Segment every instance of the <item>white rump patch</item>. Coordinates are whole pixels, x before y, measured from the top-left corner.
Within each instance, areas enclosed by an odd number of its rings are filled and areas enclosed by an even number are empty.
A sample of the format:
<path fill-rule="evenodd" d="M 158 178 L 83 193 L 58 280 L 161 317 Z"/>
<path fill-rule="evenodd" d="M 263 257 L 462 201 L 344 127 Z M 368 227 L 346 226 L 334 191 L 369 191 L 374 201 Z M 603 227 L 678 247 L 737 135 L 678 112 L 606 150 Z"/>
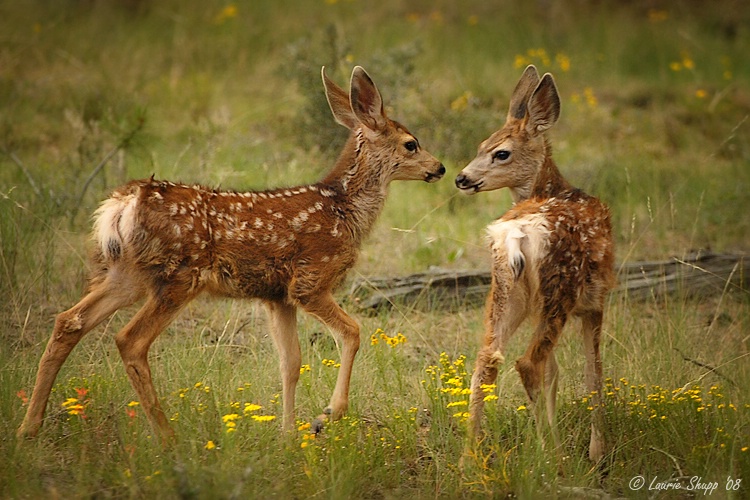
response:
<path fill-rule="evenodd" d="M 93 235 L 101 249 L 102 253 L 107 260 L 115 260 L 121 257 L 125 246 L 134 232 L 136 219 L 137 194 L 131 194 L 126 196 L 109 198 L 103 202 L 94 214 Z"/>
<path fill-rule="evenodd" d="M 530 263 L 535 269 L 537 264 L 547 252 L 548 241 L 550 232 L 547 226 L 545 217 L 540 214 L 534 214 L 521 218 L 507 221 L 499 220 L 487 226 L 487 233 L 490 240 L 492 250 L 494 255 L 505 255 L 515 279 L 520 277 L 525 267 Z"/>

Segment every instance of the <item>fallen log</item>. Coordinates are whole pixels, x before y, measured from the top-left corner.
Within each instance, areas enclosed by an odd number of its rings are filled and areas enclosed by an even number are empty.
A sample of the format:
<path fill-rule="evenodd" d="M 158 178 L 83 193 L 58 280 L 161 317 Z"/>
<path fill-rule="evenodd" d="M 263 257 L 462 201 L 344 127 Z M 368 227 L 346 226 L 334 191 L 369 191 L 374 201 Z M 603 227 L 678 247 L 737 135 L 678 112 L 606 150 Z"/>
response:
<path fill-rule="evenodd" d="M 652 299 L 660 300 L 669 295 L 680 294 L 698 298 L 736 291 L 749 294 L 746 254 L 717 254 L 709 252 L 698 252 L 685 257 L 658 261 L 626 262 L 618 265 L 618 284 L 613 293 L 626 296 L 628 300 L 641 301 Z M 446 309 L 453 310 L 464 307 L 475 307 L 484 304 L 491 282 L 490 270 L 450 270 L 434 267 L 425 272 L 399 277 L 380 277 L 358 278 L 352 284 L 350 296 L 362 311 L 374 311 L 399 305 L 429 310 L 436 309 Z"/>

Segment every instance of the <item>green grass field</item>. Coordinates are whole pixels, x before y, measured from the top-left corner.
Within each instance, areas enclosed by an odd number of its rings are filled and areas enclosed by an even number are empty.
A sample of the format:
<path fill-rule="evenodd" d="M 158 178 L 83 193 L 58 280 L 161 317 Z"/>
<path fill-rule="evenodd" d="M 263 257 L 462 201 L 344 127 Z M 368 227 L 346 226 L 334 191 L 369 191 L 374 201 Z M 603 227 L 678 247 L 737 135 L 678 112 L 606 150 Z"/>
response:
<path fill-rule="evenodd" d="M 337 296 L 362 326 L 362 342 L 353 373 L 350 414 L 313 438 L 308 423 L 328 402 L 337 374 L 338 349 L 325 327 L 305 316 L 299 317 L 304 366 L 297 392 L 298 432 L 282 435 L 278 361 L 260 303 L 207 299 L 193 301 L 152 347 L 150 358 L 157 390 L 179 440 L 168 450 L 155 439 L 126 376 L 112 338 L 134 311 L 120 311 L 81 342 L 60 372 L 39 438 L 21 443 L 15 437 L 55 315 L 76 302 L 85 286 L 90 215 L 113 188 L 128 179 L 151 176 L 240 190 L 314 182 L 331 166 L 347 132 L 330 117 L 319 76 L 321 65 L 343 86 L 356 63 L 365 67 L 381 90 L 390 116 L 405 124 L 449 171 L 439 184 L 394 183 L 385 210 L 349 277 L 412 273 L 436 266 L 463 270 L 489 267 L 483 228 L 511 205 L 507 191 L 460 196 L 452 179 L 473 156 L 479 143 L 503 124 L 511 90 L 527 63 L 554 74 L 562 96 L 562 116 L 550 135 L 559 169 L 574 184 L 603 199 L 613 210 L 618 262 L 679 257 L 701 247 L 724 252 L 747 252 L 750 232 L 750 9 L 742 1 L 694 2 L 538 2 L 305 0 L 298 2 L 66 1 L 0 2 L 0 418 L 0 498 L 378 498 L 591 497 L 682 498 L 714 488 L 710 498 L 747 498 L 750 486 L 750 294 L 732 287 L 701 301 L 681 295 L 642 303 L 614 296 L 607 306 L 602 345 L 609 454 L 600 470 L 587 461 L 590 404 L 583 383 L 583 360 L 577 324 L 570 324 L 556 353 L 561 369 L 558 416 L 564 449 L 561 477 L 555 457 L 541 443 L 512 361 L 503 366 L 486 410 L 486 438 L 475 455 L 464 457 L 467 387 L 483 326 L 483 310 L 466 306 L 452 312 L 400 307 L 371 316 L 358 312 L 344 285 Z M 523 327 L 508 350 L 508 361 L 521 355 L 529 330 Z"/>

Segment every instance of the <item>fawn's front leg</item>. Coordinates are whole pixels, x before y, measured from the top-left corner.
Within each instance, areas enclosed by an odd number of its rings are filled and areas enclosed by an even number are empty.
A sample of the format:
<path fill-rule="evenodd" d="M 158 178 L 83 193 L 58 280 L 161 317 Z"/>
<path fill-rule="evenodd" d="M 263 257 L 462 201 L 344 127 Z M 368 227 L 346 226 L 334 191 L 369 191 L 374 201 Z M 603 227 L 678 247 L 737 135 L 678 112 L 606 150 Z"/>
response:
<path fill-rule="evenodd" d="M 336 420 L 345 414 L 348 408 L 350 380 L 355 357 L 359 348 L 360 340 L 360 330 L 358 325 L 336 302 L 331 294 L 327 293 L 313 298 L 302 304 L 303 309 L 310 313 L 334 331 L 338 335 L 341 342 L 341 358 L 339 371 L 335 387 L 329 405 L 317 419 L 314 426 L 317 432 L 321 429 L 323 422 L 329 418 Z"/>
<path fill-rule="evenodd" d="M 299 379 L 301 363 L 301 353 L 297 329 L 296 307 L 282 302 L 266 302 L 272 337 L 280 357 L 280 368 L 282 380 L 283 406 L 283 417 L 282 426 L 285 431 L 293 431 L 295 426 L 295 399 L 296 385 Z"/>

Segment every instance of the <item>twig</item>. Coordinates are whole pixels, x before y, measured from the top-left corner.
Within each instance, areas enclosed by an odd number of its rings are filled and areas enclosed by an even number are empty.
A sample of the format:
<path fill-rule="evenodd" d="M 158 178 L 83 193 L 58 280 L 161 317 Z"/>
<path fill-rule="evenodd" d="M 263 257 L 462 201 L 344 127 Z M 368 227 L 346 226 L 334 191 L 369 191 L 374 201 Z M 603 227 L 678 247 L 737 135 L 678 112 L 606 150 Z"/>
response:
<path fill-rule="evenodd" d="M 41 191 L 28 170 L 14 152 L 5 151 L 14 163 L 19 167 L 26 177 L 33 190 L 40 198 L 42 194 Z"/>
<path fill-rule="evenodd" d="M 648 447 L 654 451 L 655 451 L 659 452 L 669 457 L 673 462 L 679 474 L 679 477 L 685 477 L 685 476 L 676 458 L 672 455 L 665 451 L 660 449 L 653 446 Z"/>
<path fill-rule="evenodd" d="M 717 153 L 727 144 L 736 137 L 737 132 L 744 124 L 750 117 L 750 115 L 745 115 L 735 127 L 731 130 L 730 134 L 718 147 L 716 152 L 711 155 L 715 157 Z"/>
<path fill-rule="evenodd" d="M 681 351 L 677 347 L 672 348 L 682 356 L 683 360 L 690 362 L 702 368 L 704 368 L 724 379 L 729 382 L 732 386 L 737 387 L 737 384 L 731 379 L 719 372 L 717 368 L 693 359 L 687 356 Z"/>
<path fill-rule="evenodd" d="M 93 170 L 84 183 L 72 213 L 71 219 L 75 219 L 78 210 L 82 203 L 82 201 L 89 186 L 94 179 L 115 154 L 122 149 L 126 148 L 135 135 L 143 128 L 145 121 L 141 116 L 137 121 L 137 125 L 124 136 L 114 148 L 108 152 L 105 156 Z"/>
<path fill-rule="evenodd" d="M 682 265 L 688 266 L 695 270 L 702 272 L 711 276 L 719 279 L 725 281 L 725 286 L 724 293 L 727 287 L 732 286 L 740 291 L 744 291 L 744 288 L 740 285 L 734 285 L 731 281 L 741 261 L 742 260 L 737 261 L 729 275 L 726 279 L 722 276 L 712 271 L 699 266 L 690 262 L 687 262 L 683 260 L 678 258 L 674 258 L 674 261 Z"/>

